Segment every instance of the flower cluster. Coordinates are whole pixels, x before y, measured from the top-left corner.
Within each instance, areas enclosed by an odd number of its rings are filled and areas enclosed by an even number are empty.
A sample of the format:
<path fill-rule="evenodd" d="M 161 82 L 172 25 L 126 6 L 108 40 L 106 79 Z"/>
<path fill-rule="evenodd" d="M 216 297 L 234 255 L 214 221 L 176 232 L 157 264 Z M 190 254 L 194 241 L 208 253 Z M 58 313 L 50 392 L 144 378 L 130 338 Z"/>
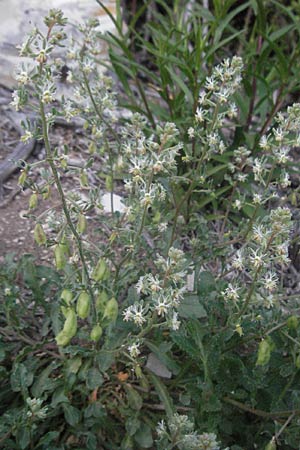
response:
<path fill-rule="evenodd" d="M 173 330 L 177 330 L 180 325 L 178 317 L 177 309 L 186 289 L 185 285 L 187 262 L 182 251 L 174 248 L 170 248 L 167 259 L 160 256 L 155 263 L 158 270 L 158 274 L 154 275 L 152 273 L 141 276 L 136 286 L 137 293 L 142 297 L 139 303 L 135 303 L 127 308 L 123 313 L 123 320 L 134 322 L 137 326 L 141 327 L 155 315 L 160 318 L 165 319 L 165 323 Z"/>
<path fill-rule="evenodd" d="M 184 450 L 220 450 L 219 444 L 216 439 L 216 435 L 213 433 L 207 433 L 199 434 L 194 431 L 194 425 L 187 415 L 182 415 L 175 413 L 169 420 L 167 425 L 163 419 L 158 425 L 156 430 L 158 437 L 158 441 L 159 449 L 166 448 L 167 443 L 171 442 L 176 445 L 177 448 Z"/>

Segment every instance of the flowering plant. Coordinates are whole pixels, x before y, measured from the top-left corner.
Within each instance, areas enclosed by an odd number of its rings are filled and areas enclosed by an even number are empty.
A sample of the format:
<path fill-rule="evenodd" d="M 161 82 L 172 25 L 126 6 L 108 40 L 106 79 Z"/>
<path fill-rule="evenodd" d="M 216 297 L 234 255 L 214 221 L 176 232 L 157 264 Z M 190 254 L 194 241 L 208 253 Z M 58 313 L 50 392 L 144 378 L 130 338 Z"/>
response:
<path fill-rule="evenodd" d="M 35 139 L 44 143 L 46 160 L 25 165 L 19 179 L 21 187 L 32 190 L 28 207 L 35 219 L 34 240 L 52 254 L 53 268 L 36 268 L 29 258 L 14 271 L 3 268 L 5 330 L 12 328 L 30 347 L 19 348 L 11 367 L 10 390 L 18 394 L 16 406 L 0 421 L 8 448 L 120 448 L 219 449 L 221 444 L 238 450 L 246 439 L 248 448 L 285 442 L 293 447 L 299 436 L 296 417 L 299 413 L 297 387 L 299 375 L 298 319 L 285 284 L 293 226 L 291 206 L 286 200 L 291 184 L 288 168 L 293 147 L 299 145 L 300 114 L 299 103 L 276 115 L 272 129 L 268 127 L 251 142 L 236 141 L 236 131 L 241 125 L 240 98 L 245 67 L 242 57 L 226 58 L 207 72 L 189 119 L 179 127 L 170 120 L 161 120 L 155 124 L 135 111 L 122 121 L 112 79 L 100 72 L 97 63 L 98 23 L 93 20 L 80 27 L 82 41 L 73 39 L 67 47 L 69 93 L 59 98 L 59 71 L 64 63 L 54 52 L 64 44 L 66 20 L 59 10 L 51 10 L 45 21 L 45 31 L 35 28 L 21 48 L 21 55 L 31 58 L 31 64 L 16 71 L 17 86 L 11 105 L 18 110 L 30 106 L 37 115 L 25 123 L 23 141 Z M 65 124 L 77 120 L 85 131 L 89 155 L 80 167 L 71 167 L 68 147 L 52 148 L 51 134 L 56 122 L 63 119 Z M 26 322 L 10 311 L 25 311 L 28 300 L 13 283 L 20 271 L 31 290 L 29 297 L 41 318 L 42 332 L 39 340 L 24 336 L 24 332 L 33 333 L 35 316 Z M 59 198 L 59 206 L 34 217 L 38 203 L 48 199 L 51 193 Z M 110 213 L 103 212 L 101 199 L 106 190 L 110 196 Z M 72 173 L 75 181 L 71 188 L 63 184 L 64 173 Z M 122 193 L 122 208 L 116 209 L 115 192 Z M 40 167 L 40 179 L 37 183 L 31 173 Z M 103 168 L 100 177 L 95 164 L 98 158 Z M 33 282 L 28 270 L 36 274 Z"/>

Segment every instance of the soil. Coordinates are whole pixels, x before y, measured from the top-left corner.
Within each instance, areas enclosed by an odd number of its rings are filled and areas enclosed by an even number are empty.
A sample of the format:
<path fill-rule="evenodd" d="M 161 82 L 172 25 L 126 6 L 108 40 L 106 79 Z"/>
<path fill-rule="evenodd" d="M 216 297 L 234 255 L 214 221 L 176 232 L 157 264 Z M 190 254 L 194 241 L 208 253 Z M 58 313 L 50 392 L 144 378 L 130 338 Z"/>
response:
<path fill-rule="evenodd" d="M 16 165 L 16 170 L 5 182 L 3 188 L 3 197 L 0 202 L 0 263 L 4 260 L 5 255 L 13 253 L 16 260 L 25 253 L 29 253 L 35 256 L 40 263 L 48 263 L 50 259 L 53 260 L 53 251 L 37 245 L 34 240 L 33 231 L 35 224 L 35 218 L 47 210 L 58 210 L 60 203 L 59 197 L 55 187 L 51 191 L 51 195 L 47 200 L 41 199 L 33 211 L 29 210 L 29 199 L 32 193 L 31 189 L 27 188 L 21 190 L 18 184 L 20 170 Z M 82 129 L 70 128 L 70 129 L 60 126 L 55 126 L 51 134 L 53 147 L 60 148 L 66 144 L 69 148 L 68 160 L 73 166 L 81 167 L 88 158 L 88 139 L 84 136 Z M 9 108 L 5 105 L 0 107 L 0 162 L 7 158 L 19 141 L 19 135 L 17 131 L 8 119 Z M 85 197 L 84 189 L 80 189 L 77 171 L 64 171 L 61 179 L 64 190 L 69 191 L 74 190 L 74 186 L 78 184 L 77 192 Z M 33 164 L 39 162 L 45 157 L 45 150 L 41 144 L 38 144 L 26 163 Z M 32 170 L 32 177 L 38 181 L 39 171 L 43 164 L 42 162 L 37 168 Z M 97 179 L 98 185 L 102 181 Z"/>

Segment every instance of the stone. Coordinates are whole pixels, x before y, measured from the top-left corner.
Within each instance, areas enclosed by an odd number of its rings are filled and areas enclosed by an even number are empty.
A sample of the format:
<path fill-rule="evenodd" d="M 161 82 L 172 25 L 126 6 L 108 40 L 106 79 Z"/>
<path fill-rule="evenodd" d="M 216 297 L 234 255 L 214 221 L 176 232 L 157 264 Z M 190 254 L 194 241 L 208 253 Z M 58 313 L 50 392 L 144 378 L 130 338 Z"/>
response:
<path fill-rule="evenodd" d="M 16 66 L 25 61 L 25 59 L 19 57 L 19 53 L 16 47 L 22 43 L 26 35 L 31 31 L 34 26 L 41 26 L 43 23 L 43 19 L 50 9 L 55 8 L 61 9 L 69 21 L 66 31 L 70 34 L 75 30 L 76 24 L 83 23 L 88 17 L 98 17 L 100 22 L 100 30 L 104 32 L 107 31 L 113 31 L 114 27 L 112 22 L 109 17 L 95 0 L 48 0 L 46 3 L 39 0 L 0 0 L 0 71 L 1 75 L 0 84 L 11 89 L 15 87 L 14 72 Z M 104 3 L 113 14 L 115 14 L 115 0 L 104 0 Z"/>

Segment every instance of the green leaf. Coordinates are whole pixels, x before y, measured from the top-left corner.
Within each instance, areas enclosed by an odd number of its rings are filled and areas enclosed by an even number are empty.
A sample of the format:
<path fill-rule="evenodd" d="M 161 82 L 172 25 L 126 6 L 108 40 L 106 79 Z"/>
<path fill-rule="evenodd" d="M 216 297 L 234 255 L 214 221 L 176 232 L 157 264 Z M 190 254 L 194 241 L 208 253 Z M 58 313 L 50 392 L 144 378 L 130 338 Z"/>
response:
<path fill-rule="evenodd" d="M 11 380 L 11 386 L 13 391 L 16 392 L 22 391 L 23 392 L 32 384 L 34 377 L 33 373 L 28 371 L 27 367 L 23 364 L 16 363 L 14 366 L 13 373 L 12 371 L 10 382 Z"/>
<path fill-rule="evenodd" d="M 65 390 L 63 386 L 62 386 L 58 388 L 57 388 L 53 394 L 52 397 L 51 406 L 52 408 L 56 408 L 56 406 L 62 403 L 69 403 L 69 399 L 67 398 L 65 394 Z"/>
<path fill-rule="evenodd" d="M 24 427 L 19 430 L 18 429 L 17 438 L 17 442 L 20 450 L 26 449 L 30 443 L 31 439 L 30 433 L 30 429 L 28 427 Z"/>
<path fill-rule="evenodd" d="M 207 313 L 202 305 L 199 301 L 199 297 L 196 295 L 186 295 L 183 300 L 182 300 L 178 309 L 179 316 L 185 318 L 196 318 L 198 319 L 207 317 Z"/>
<path fill-rule="evenodd" d="M 52 363 L 44 369 L 35 381 L 31 389 L 32 395 L 36 398 L 37 398 L 41 397 L 44 392 L 47 391 L 51 391 L 55 385 L 57 380 L 49 378 L 50 373 L 51 374 L 53 370 L 59 366 L 59 365 L 60 364 Z"/>
<path fill-rule="evenodd" d="M 141 409 L 143 404 L 143 400 L 139 393 L 130 385 L 125 383 L 124 388 L 127 394 L 127 397 L 129 405 L 133 410 L 139 410 Z"/>
<path fill-rule="evenodd" d="M 126 420 L 125 427 L 126 429 L 129 435 L 129 436 L 133 436 L 139 429 L 141 425 L 141 424 L 140 420 L 135 417 L 130 417 Z"/>
<path fill-rule="evenodd" d="M 137 443 L 140 447 L 141 448 L 148 448 L 152 447 L 153 443 L 153 439 L 151 429 L 148 425 L 143 422 L 141 425 L 140 429 L 138 431 L 134 436 L 134 438 Z"/>
<path fill-rule="evenodd" d="M 153 384 L 156 391 L 159 397 L 165 408 L 166 413 L 169 419 L 170 418 L 171 418 L 173 414 L 174 410 L 173 403 L 171 398 L 166 387 L 157 376 L 149 372 L 148 376 L 150 380 Z"/>
<path fill-rule="evenodd" d="M 81 417 L 81 415 L 80 411 L 76 408 L 69 404 L 64 403 L 63 406 L 64 416 L 67 423 L 72 426 L 76 426 L 80 421 Z"/>
<path fill-rule="evenodd" d="M 103 384 L 104 380 L 104 379 L 99 369 L 95 368 L 90 368 L 87 373 L 86 384 L 88 388 L 89 389 L 93 390 L 99 387 Z"/>
<path fill-rule="evenodd" d="M 115 352 L 111 350 L 101 350 L 99 354 L 96 357 L 96 361 L 98 365 L 99 370 L 102 372 L 104 372 L 108 370 L 114 362 L 115 360 Z"/>

